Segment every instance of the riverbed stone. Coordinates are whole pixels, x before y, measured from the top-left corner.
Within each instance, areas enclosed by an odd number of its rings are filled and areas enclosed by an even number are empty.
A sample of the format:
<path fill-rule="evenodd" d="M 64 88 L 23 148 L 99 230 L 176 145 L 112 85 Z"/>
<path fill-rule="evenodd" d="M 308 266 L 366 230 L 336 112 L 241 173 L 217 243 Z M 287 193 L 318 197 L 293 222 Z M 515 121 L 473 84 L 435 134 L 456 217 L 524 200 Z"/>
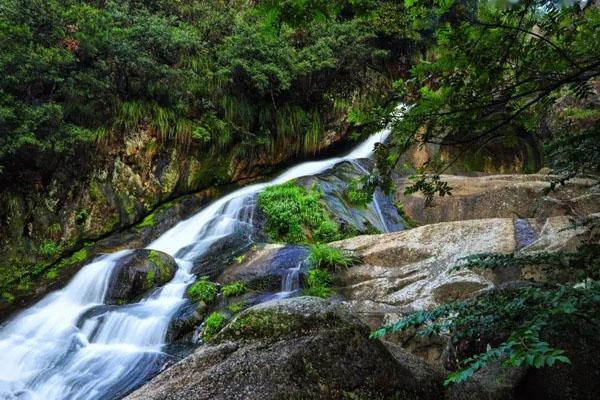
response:
<path fill-rule="evenodd" d="M 275 244 L 264 244 L 256 246 L 236 261 L 221 274 L 216 280 L 218 283 L 226 284 L 238 281 L 245 283 L 249 289 L 259 291 L 267 291 L 265 292 L 278 291 L 281 287 L 282 275 L 288 270 L 296 267 L 301 263 L 305 261 L 308 256 L 308 249 L 304 246 Z"/>
<path fill-rule="evenodd" d="M 106 304 L 123 304 L 138 300 L 143 295 L 153 288 L 164 285 L 172 279 L 177 269 L 177 265 L 174 259 L 169 255 L 160 251 L 143 249 L 133 251 L 120 260 L 113 272 L 109 283 L 105 300 Z"/>
<path fill-rule="evenodd" d="M 600 211 L 600 190 L 592 179 L 573 179 L 566 182 L 564 186 L 559 186 L 553 191 L 549 191 L 552 176 L 538 174 L 529 175 L 494 175 L 475 177 L 448 175 L 442 175 L 441 180 L 445 181 L 452 189 L 452 195 L 434 198 L 434 207 L 425 207 L 425 197 L 420 193 L 404 195 L 404 191 L 411 181 L 405 178 L 399 179 L 396 194 L 397 201 L 402 204 L 407 215 L 419 224 L 428 224 L 460 220 L 494 218 L 532 218 L 541 225 L 550 217 L 563 215 L 574 216 L 583 216 Z"/>

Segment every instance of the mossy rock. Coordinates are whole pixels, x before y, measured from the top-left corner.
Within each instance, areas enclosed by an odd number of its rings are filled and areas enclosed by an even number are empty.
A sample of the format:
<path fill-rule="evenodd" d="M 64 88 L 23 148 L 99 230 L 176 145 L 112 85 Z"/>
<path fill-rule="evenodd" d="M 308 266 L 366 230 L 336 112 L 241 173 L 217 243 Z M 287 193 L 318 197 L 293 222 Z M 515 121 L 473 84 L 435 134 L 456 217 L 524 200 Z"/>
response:
<path fill-rule="evenodd" d="M 161 399 L 204 400 L 246 399 L 250 400 L 279 399 L 343 399 L 380 400 L 387 399 L 406 400 L 410 399 L 429 400 L 443 399 L 442 376 L 431 369 L 422 361 L 400 349 L 392 354 L 381 341 L 368 339 L 368 329 L 341 307 L 316 298 L 300 297 L 299 298 L 271 301 L 251 308 L 241 313 L 208 343 L 128 396 L 127 400 L 157 400 Z M 237 337 L 231 341 L 230 335 Z"/>
<path fill-rule="evenodd" d="M 143 249 L 134 251 L 123 259 L 120 262 L 113 272 L 107 293 L 106 300 L 106 304 L 123 304 L 135 301 L 153 288 L 164 285 L 174 277 L 177 267 L 175 260 L 169 255 L 160 251 Z"/>
<path fill-rule="evenodd" d="M 354 330 L 358 323 L 350 314 L 341 312 L 339 306 L 331 304 L 321 299 L 313 297 L 300 297 L 284 300 L 275 300 L 259 304 L 244 311 L 236 317 L 214 338 L 215 342 L 230 340 L 250 340 L 254 339 L 277 340 L 305 335 L 317 330 L 328 329 L 341 329 L 352 326 Z M 369 334 L 365 329 L 364 335 Z"/>

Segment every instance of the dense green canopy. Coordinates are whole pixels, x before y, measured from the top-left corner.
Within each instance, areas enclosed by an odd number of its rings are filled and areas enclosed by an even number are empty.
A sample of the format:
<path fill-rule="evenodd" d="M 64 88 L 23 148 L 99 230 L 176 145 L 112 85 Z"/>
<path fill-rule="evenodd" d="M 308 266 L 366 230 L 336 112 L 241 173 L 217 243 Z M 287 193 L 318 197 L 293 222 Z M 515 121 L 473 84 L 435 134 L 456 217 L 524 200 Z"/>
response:
<path fill-rule="evenodd" d="M 299 152 L 313 152 L 326 126 L 335 116 L 348 111 L 351 104 L 356 107 L 366 106 L 398 76 L 398 60 L 418 39 L 406 29 L 390 30 L 390 25 L 403 26 L 405 17 L 394 1 L 355 2 L 357 6 L 327 2 L 249 2 L 240 0 L 220 1 L 156 1 L 6 0 L 0 6 L 0 164 L 7 171 L 17 169 L 19 160 L 32 154 L 67 155 L 75 151 L 94 152 L 93 142 L 104 144 L 118 139 L 122 133 L 140 128 L 147 129 L 164 142 L 174 141 L 185 149 L 191 145 L 226 146 L 235 139 L 241 151 L 250 151 L 257 146 L 291 146 Z M 320 3 L 313 12 L 312 3 Z M 311 10 L 308 16 L 302 10 Z"/>

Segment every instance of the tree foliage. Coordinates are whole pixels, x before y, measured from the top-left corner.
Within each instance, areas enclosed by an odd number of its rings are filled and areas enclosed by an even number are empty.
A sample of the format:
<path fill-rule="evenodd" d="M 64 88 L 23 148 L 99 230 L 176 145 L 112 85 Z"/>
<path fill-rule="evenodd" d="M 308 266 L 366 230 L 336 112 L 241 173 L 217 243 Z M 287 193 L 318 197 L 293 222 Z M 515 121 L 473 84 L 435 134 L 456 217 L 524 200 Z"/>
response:
<path fill-rule="evenodd" d="M 438 16 L 438 22 L 433 35 L 433 44 L 422 60 L 413 67 L 409 79 L 397 81 L 398 95 L 409 100 L 412 106 L 394 125 L 393 149 L 389 152 L 392 164 L 397 163 L 405 149 L 416 144 L 450 145 L 460 147 L 459 156 L 465 151 L 473 152 L 492 140 L 500 138 L 507 143 L 520 136 L 538 137 L 546 112 L 568 96 L 579 100 L 579 109 L 595 108 L 588 101 L 598 95 L 594 85 L 600 73 L 600 59 L 596 47 L 600 37 L 600 10 L 596 7 L 586 7 L 543 0 L 522 0 L 518 2 L 503 4 L 484 1 L 472 2 L 475 12 L 450 19 L 451 7 Z M 564 126 L 547 138 L 549 162 L 554 166 L 560 182 L 581 173 L 591 174 L 600 170 L 598 124 Z M 439 174 L 447 169 L 455 160 L 440 160 L 431 159 L 417 175 L 413 188 L 424 192 L 429 198 L 435 194 L 443 194 L 447 188 L 439 184 Z M 427 2 L 416 0 L 405 3 L 416 19 Z"/>
<path fill-rule="evenodd" d="M 0 6 L 0 131 L 0 164 L 6 173 L 16 174 L 23 168 L 48 169 L 55 155 L 94 154 L 96 142 L 102 146 L 119 141 L 122 135 L 142 128 L 156 137 L 159 143 L 175 143 L 184 150 L 194 146 L 218 149 L 235 144 L 242 155 L 259 148 L 274 151 L 283 147 L 299 152 L 314 152 L 328 124 L 348 111 L 352 104 L 369 103 L 369 98 L 381 96 L 397 73 L 388 67 L 397 62 L 404 47 L 413 41 L 406 31 L 394 33 L 399 41 L 392 46 L 378 38 L 390 34 L 384 22 L 373 23 L 376 14 L 402 20 L 401 10 L 388 10 L 390 1 L 369 1 L 354 10 L 339 2 L 301 1 L 271 2 L 248 2 L 240 0 L 190 2 L 154 1 L 6 0 Z M 39 165 L 31 165 L 32 155 L 42 155 Z"/>

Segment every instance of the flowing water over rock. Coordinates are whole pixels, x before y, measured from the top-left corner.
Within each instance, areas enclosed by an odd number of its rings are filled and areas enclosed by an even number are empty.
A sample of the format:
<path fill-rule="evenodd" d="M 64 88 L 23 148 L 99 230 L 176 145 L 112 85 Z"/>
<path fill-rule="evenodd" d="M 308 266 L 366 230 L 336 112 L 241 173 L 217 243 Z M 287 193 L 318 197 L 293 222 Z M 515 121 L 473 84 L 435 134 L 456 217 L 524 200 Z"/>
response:
<path fill-rule="evenodd" d="M 515 239 L 517 243 L 517 249 L 523 248 L 529 245 L 534 242 L 538 238 L 538 234 L 528 221 L 525 219 L 519 219 L 514 220 L 515 234 Z"/>
<path fill-rule="evenodd" d="M 220 242 L 235 235 L 242 238 L 244 242 L 251 243 L 256 194 L 269 185 L 282 183 L 295 178 L 319 173 L 342 161 L 369 157 L 376 142 L 384 141 L 390 131 L 385 130 L 372 136 L 345 157 L 304 163 L 289 169 L 270 182 L 251 185 L 238 190 L 214 202 L 189 219 L 181 222 L 150 244 L 147 248 L 164 252 L 175 257 L 178 267 L 174 278 L 164 286 L 153 290 L 139 302 L 120 306 L 104 306 L 107 288 L 114 268 L 130 251 L 125 251 L 101 257 L 83 268 L 64 289 L 51 294 L 7 323 L 0 331 L 0 399 L 81 400 L 120 398 L 158 372 L 168 356 L 162 351 L 171 318 L 185 303 L 185 290 L 198 272 L 197 262 Z M 284 289 L 294 290 L 296 278 L 291 274 Z M 374 207 L 379 210 L 376 197 Z"/>

